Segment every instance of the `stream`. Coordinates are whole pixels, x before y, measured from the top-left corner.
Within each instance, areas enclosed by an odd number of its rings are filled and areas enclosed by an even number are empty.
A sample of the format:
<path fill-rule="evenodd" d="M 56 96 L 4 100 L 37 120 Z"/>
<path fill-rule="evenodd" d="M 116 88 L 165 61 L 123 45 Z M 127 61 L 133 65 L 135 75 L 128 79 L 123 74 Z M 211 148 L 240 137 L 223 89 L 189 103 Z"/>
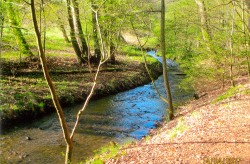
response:
<path fill-rule="evenodd" d="M 166 111 L 167 106 L 158 96 L 151 83 L 146 85 L 97 100 L 91 101 L 82 117 L 74 138 L 73 163 L 83 161 L 92 155 L 94 150 L 106 145 L 112 141 L 120 143 L 124 143 L 130 141 L 138 140 L 149 134 L 150 129 L 156 128 L 158 123 L 163 121 L 166 117 L 167 112 Z M 54 113 L 23 127 L 16 127 L 10 132 L 0 136 L 0 163 L 34 163 L 38 164 L 53 163 L 63 163 L 64 159 L 63 155 L 66 148 L 59 122 L 56 113 Z M 184 77 L 176 74 L 176 72 L 179 72 L 177 64 L 170 60 L 166 60 L 170 67 L 169 78 L 172 91 L 173 97 L 175 103 L 180 103 L 192 97 L 191 92 L 186 92 L 177 86 Z M 67 122 L 71 129 L 74 125 L 76 114 L 83 104 L 70 107 L 65 114 Z M 160 76 L 155 82 L 160 91 L 164 96 L 163 76 Z M 156 57 L 153 51 L 149 51 L 148 54 L 157 58 L 158 58 L 160 62 L 160 58 Z"/>

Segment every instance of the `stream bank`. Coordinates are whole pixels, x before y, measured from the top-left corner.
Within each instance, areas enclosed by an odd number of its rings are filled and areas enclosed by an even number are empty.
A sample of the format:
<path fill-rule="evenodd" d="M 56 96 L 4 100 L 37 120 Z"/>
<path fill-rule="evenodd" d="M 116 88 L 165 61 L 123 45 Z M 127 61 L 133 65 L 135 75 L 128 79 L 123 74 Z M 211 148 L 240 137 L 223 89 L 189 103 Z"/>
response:
<path fill-rule="evenodd" d="M 203 90 L 201 90 L 207 94 L 198 99 L 194 99 L 185 105 L 179 107 L 174 120 L 165 123 L 160 127 L 152 132 L 150 136 L 148 136 L 141 140 L 128 146 L 122 148 L 110 157 L 109 158 L 110 152 L 106 152 L 91 161 L 105 161 L 106 164 L 113 164 L 117 163 L 122 164 L 132 163 L 145 164 L 152 163 L 156 164 L 169 163 L 177 163 L 175 164 L 184 163 L 196 164 L 205 163 L 235 163 L 250 164 L 250 85 L 248 76 L 241 76 L 235 79 L 236 87 L 231 87 L 229 81 L 223 89 L 221 82 L 207 83 L 202 83 L 200 87 L 203 86 Z"/>
<path fill-rule="evenodd" d="M 1 74 L 1 95 L 0 126 L 1 124 L 0 133 L 1 133 L 6 129 L 22 123 L 29 123 L 36 119 L 55 111 L 51 99 L 47 85 L 43 78 L 43 74 L 39 72 L 35 65 L 22 63 L 21 65 L 17 63 L 7 63 L 8 69 L 6 70 L 14 70 L 12 75 L 8 74 Z M 104 64 L 99 75 L 96 88 L 92 99 L 98 99 L 105 96 L 114 94 L 123 91 L 134 88 L 141 85 L 149 83 L 150 79 L 144 67 L 144 64 L 140 61 L 135 61 L 128 56 L 118 56 L 116 64 Z M 62 107 L 66 107 L 81 102 L 85 100 L 90 90 L 94 73 L 88 73 L 88 68 L 84 66 L 86 69 L 77 67 L 75 61 L 71 59 L 50 58 L 48 61 L 52 74 L 52 76 Z M 148 63 L 151 71 L 154 72 L 154 79 L 161 75 L 162 71 L 161 64 L 156 60 L 151 58 Z"/>
<path fill-rule="evenodd" d="M 139 140 L 143 137 L 148 135 L 150 131 L 158 126 L 166 118 L 167 112 L 167 104 L 160 99 L 152 84 L 148 82 L 148 84 L 123 92 L 101 98 L 97 100 L 91 101 L 81 117 L 80 123 L 76 131 L 74 139 L 74 144 L 73 163 L 84 161 L 88 158 L 94 155 L 95 150 L 107 145 L 111 142 L 120 143 L 120 144 L 125 143 L 128 141 L 135 141 Z M 61 133 L 61 127 L 55 112 L 54 113 L 27 125 L 20 127 L 16 127 L 9 133 L 0 136 L 1 143 L 0 147 L 1 151 L 0 156 L 0 162 L 17 163 L 63 163 L 64 158 L 62 154 L 65 150 L 65 142 Z M 173 72 L 179 71 L 174 69 L 168 73 L 173 96 L 175 103 L 179 103 L 188 99 L 193 95 L 185 91 L 179 87 L 179 83 L 184 79 L 184 76 L 180 76 Z M 65 108 L 65 115 L 67 123 L 70 129 L 72 128 L 75 122 L 77 112 L 82 105 L 75 105 Z M 159 89 L 159 92 L 164 95 L 165 92 L 162 75 L 155 82 Z"/>

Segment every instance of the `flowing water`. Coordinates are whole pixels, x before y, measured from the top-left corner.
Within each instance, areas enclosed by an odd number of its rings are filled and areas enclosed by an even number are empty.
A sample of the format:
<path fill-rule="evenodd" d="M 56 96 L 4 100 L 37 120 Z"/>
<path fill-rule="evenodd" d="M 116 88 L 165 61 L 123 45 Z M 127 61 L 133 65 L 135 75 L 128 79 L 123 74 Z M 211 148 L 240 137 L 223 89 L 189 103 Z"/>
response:
<path fill-rule="evenodd" d="M 92 155 L 94 150 L 106 145 L 112 141 L 123 143 L 129 140 L 137 140 L 148 134 L 150 129 L 155 128 L 157 123 L 163 121 L 166 116 L 166 111 L 167 105 L 159 99 L 159 97 L 151 84 L 148 84 L 143 86 L 113 95 L 97 100 L 91 102 L 83 115 L 75 135 L 74 142 L 74 153 L 73 155 L 74 163 L 81 161 Z M 23 127 L 14 128 L 11 132 L 0 137 L 0 158 L 1 163 L 39 163 L 43 164 L 48 163 L 63 163 L 64 159 L 63 154 L 65 151 L 65 141 L 64 141 L 58 119 L 56 114 L 52 114 L 33 123 L 27 126 Z M 185 77 L 176 75 L 173 73 L 178 71 L 178 65 L 169 59 L 167 62 L 172 68 L 169 75 L 170 83 L 175 102 L 182 102 L 188 99 L 192 94 L 184 91 L 178 87 L 179 82 Z M 71 128 L 74 124 L 77 111 L 81 108 L 82 105 L 74 105 L 66 113 L 67 122 Z M 155 81 L 161 93 L 164 94 L 163 77 L 161 76 Z M 153 51 L 148 54 L 155 57 L 156 57 Z"/>

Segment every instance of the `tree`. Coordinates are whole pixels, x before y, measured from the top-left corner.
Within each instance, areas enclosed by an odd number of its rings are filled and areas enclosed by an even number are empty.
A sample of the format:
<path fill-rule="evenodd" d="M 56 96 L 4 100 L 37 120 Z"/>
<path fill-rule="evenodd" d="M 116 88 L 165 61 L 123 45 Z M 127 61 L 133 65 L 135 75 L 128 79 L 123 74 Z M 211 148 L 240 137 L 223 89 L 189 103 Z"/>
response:
<path fill-rule="evenodd" d="M 58 17 L 57 22 L 58 26 L 62 33 L 64 38 L 65 42 L 70 43 L 70 41 L 67 34 L 64 24 L 62 23 L 61 18 L 59 15 L 61 13 L 58 13 Z"/>
<path fill-rule="evenodd" d="M 1 57 L 2 53 L 2 41 L 3 33 L 4 19 L 5 19 L 3 14 L 4 12 L 4 5 L 2 1 L 0 3 L 0 59 L 2 56 Z"/>
<path fill-rule="evenodd" d="M 166 53 L 165 32 L 165 0 L 161 0 L 161 50 L 162 56 L 163 70 L 164 84 L 166 92 L 168 97 L 169 115 L 169 119 L 172 120 L 174 116 L 174 110 L 172 101 L 172 97 L 169 83 L 168 76 L 168 72 L 166 60 Z"/>
<path fill-rule="evenodd" d="M 58 98 L 56 92 L 53 82 L 50 76 L 45 55 L 45 51 L 43 47 L 41 35 L 37 21 L 36 14 L 36 10 L 34 2 L 34 0 L 31 0 L 30 6 L 31 6 L 32 19 L 34 28 L 35 30 L 36 37 L 38 50 L 39 50 L 39 56 L 42 67 L 43 73 L 49 88 L 53 103 L 55 108 L 58 115 L 64 138 L 67 145 L 65 156 L 65 163 L 71 163 L 72 161 L 73 146 L 73 141 L 75 132 L 80 120 L 80 117 L 87 106 L 93 94 L 95 87 L 97 83 L 97 79 L 100 69 L 101 65 L 108 59 L 102 59 L 104 60 L 100 61 L 95 74 L 92 87 L 90 92 L 85 101 L 82 108 L 78 111 L 76 121 L 71 133 L 65 119 L 64 113 L 61 106 Z"/>
<path fill-rule="evenodd" d="M 88 59 L 88 48 L 84 35 L 82 28 L 80 17 L 79 9 L 79 5 L 78 0 L 71 0 L 73 5 L 73 14 L 72 12 L 73 16 L 75 29 L 76 38 L 82 54 L 82 58 L 86 60 Z"/>
<path fill-rule="evenodd" d="M 26 54 L 31 56 L 34 54 L 31 51 L 29 46 L 21 30 L 22 28 L 20 26 L 19 22 L 17 18 L 17 14 L 14 9 L 13 4 L 11 0 L 5 0 L 5 1 L 7 4 L 7 8 L 8 18 L 10 23 L 12 27 L 11 27 L 16 38 L 19 49 L 22 54 Z"/>
<path fill-rule="evenodd" d="M 249 0 L 245 0 L 246 2 L 246 4 L 248 8 L 248 13 L 250 13 L 250 1 Z M 250 14 L 248 14 L 248 30 L 250 33 Z"/>
<path fill-rule="evenodd" d="M 91 0 L 91 5 L 92 9 L 93 9 L 91 13 L 93 14 L 91 14 L 92 18 L 92 30 L 93 34 L 94 48 L 94 57 L 92 57 L 92 60 L 94 60 L 94 62 L 99 62 L 101 58 L 101 53 L 99 41 L 97 33 L 97 26 L 98 26 L 97 24 L 96 17 L 98 17 L 94 11 L 95 10 L 97 10 L 97 6 L 95 1 L 93 0 Z"/>
<path fill-rule="evenodd" d="M 71 5 L 72 5 L 72 1 L 71 0 L 67 0 L 66 2 L 67 4 L 68 22 L 69 22 L 70 30 L 70 34 L 71 42 L 79 62 L 81 64 L 86 62 L 86 55 L 88 54 L 88 50 L 86 42 L 83 37 L 83 34 L 80 22 L 79 12 L 78 5 L 77 1 L 73 0 L 73 11 Z"/>
<path fill-rule="evenodd" d="M 204 42 L 205 41 L 209 40 L 207 41 L 211 40 L 212 37 L 211 34 L 208 24 L 208 20 L 207 16 L 206 9 L 204 2 L 204 0 L 195 0 L 196 3 L 199 9 L 200 15 L 201 29 L 203 37 Z"/>

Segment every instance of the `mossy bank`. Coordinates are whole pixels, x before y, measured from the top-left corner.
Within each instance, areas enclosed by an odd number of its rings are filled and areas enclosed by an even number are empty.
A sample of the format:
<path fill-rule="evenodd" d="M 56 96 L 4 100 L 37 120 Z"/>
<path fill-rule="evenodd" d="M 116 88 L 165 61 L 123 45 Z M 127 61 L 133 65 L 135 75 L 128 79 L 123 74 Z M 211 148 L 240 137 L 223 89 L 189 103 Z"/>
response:
<path fill-rule="evenodd" d="M 10 62 L 6 63 L 2 61 L 3 70 L 10 70 L 6 72 L 2 72 L 1 77 L 1 103 L 0 110 L 2 131 L 8 127 L 17 125 L 21 123 L 25 123 L 30 122 L 45 115 L 55 111 L 47 85 L 43 77 L 43 75 L 39 67 L 37 67 L 38 61 L 33 63 L 27 62 L 20 63 Z M 89 93 L 93 82 L 93 78 L 95 71 L 95 66 L 92 66 L 92 73 L 90 73 L 88 67 L 86 66 L 81 67 L 77 66 L 75 59 L 67 58 L 61 59 L 52 57 L 48 59 L 49 66 L 51 71 L 52 78 L 54 82 L 60 102 L 63 107 L 76 104 L 84 101 Z M 117 57 L 117 64 L 112 64 L 106 63 L 102 67 L 98 77 L 97 84 L 92 100 L 96 99 L 130 89 L 150 82 L 149 76 L 145 68 L 142 58 L 137 56 L 123 56 L 125 55 Z M 161 64 L 154 59 L 149 58 L 148 64 L 151 72 L 153 72 L 154 78 L 157 78 L 162 72 Z"/>

